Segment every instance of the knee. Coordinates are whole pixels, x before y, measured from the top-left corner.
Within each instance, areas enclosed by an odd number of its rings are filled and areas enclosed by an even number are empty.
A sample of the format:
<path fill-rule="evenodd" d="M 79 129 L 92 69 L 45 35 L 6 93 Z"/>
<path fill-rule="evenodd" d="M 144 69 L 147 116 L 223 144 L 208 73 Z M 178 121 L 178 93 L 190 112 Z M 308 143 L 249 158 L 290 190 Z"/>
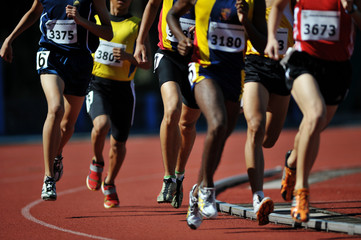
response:
<path fill-rule="evenodd" d="M 165 109 L 164 114 L 163 121 L 168 125 L 174 125 L 178 124 L 180 118 L 181 112 L 181 108 L 179 107 L 176 106 L 172 107 Z"/>
<path fill-rule="evenodd" d="M 247 130 L 248 134 L 252 136 L 252 138 L 256 140 L 263 141 L 263 140 L 265 133 L 265 121 L 260 115 L 259 117 L 255 116 L 247 119 Z"/>
<path fill-rule="evenodd" d="M 103 117 L 97 117 L 93 122 L 93 133 L 95 133 L 97 135 L 106 135 L 110 129 L 110 124 L 107 118 Z"/>
<path fill-rule="evenodd" d="M 326 123 L 326 115 L 324 111 L 315 111 L 310 114 L 304 116 L 303 122 L 301 126 L 302 130 L 306 131 L 309 135 L 313 135 L 321 132 L 324 127 Z"/>
<path fill-rule="evenodd" d="M 52 118 L 60 120 L 64 116 L 64 112 L 65 112 L 64 106 L 63 106 L 59 104 L 55 104 L 57 105 L 50 106 L 48 110 L 48 116 L 52 117 Z"/>
<path fill-rule="evenodd" d="M 209 134 L 213 137 L 220 138 L 226 136 L 227 126 L 227 125 L 226 121 L 221 121 L 222 120 L 218 121 L 213 121 L 213 124 L 210 124 L 208 128 L 208 130 Z"/>

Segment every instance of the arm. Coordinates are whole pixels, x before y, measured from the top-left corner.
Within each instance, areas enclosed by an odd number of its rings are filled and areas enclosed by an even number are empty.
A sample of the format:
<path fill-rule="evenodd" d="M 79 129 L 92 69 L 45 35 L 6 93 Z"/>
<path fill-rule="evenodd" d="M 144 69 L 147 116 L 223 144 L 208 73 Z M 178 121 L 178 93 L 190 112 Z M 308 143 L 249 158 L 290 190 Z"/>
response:
<path fill-rule="evenodd" d="M 97 36 L 109 41 L 113 38 L 113 33 L 111 25 L 110 20 L 109 14 L 105 3 L 105 0 L 93 0 L 94 7 L 99 17 L 101 24 L 102 25 L 97 25 L 97 24 L 86 19 L 80 16 L 78 12 L 76 7 L 74 6 L 67 5 L 66 8 L 67 17 L 69 18 L 73 18 L 76 23 L 81 26 L 87 29 L 92 33 Z"/>
<path fill-rule="evenodd" d="M 117 60 L 128 61 L 132 64 L 136 66 L 145 69 L 149 69 L 151 66 L 151 62 L 153 61 L 149 61 L 142 63 L 138 63 L 133 54 L 128 53 L 121 48 L 113 48 L 113 54 L 115 59 Z M 146 51 L 149 55 L 151 55 L 148 53 L 152 52 L 150 50 L 150 45 L 148 37 L 147 38 L 145 43 Z M 148 55 L 149 59 L 151 59 L 151 56 L 149 56 Z"/>
<path fill-rule="evenodd" d="M 182 30 L 178 19 L 194 6 L 194 1 L 192 0 L 178 0 L 169 11 L 166 18 L 167 20 L 168 25 L 174 35 L 178 40 L 178 44 L 177 48 L 179 52 L 182 56 L 184 56 L 188 54 L 193 45 L 191 39 L 187 38 L 184 34 Z"/>
<path fill-rule="evenodd" d="M 0 56 L 6 61 L 11 63 L 13 58 L 12 53 L 12 42 L 22 33 L 31 26 L 38 20 L 41 15 L 43 8 L 39 0 L 34 0 L 32 7 L 29 10 L 21 19 L 10 35 L 6 38 L 1 48 L 0 52 Z"/>
<path fill-rule="evenodd" d="M 350 15 L 352 18 L 356 26 L 361 30 L 361 0 L 352 0 L 354 1 L 341 0 L 341 2 L 343 6 L 344 9 L 348 11 L 346 12 L 351 12 Z M 357 9 L 355 11 L 354 9 L 354 5 L 355 5 Z"/>
<path fill-rule="evenodd" d="M 149 0 L 147 4 L 142 17 L 142 21 L 140 27 L 139 33 L 136 44 L 136 48 L 135 51 L 134 56 L 139 63 L 143 63 L 148 62 L 148 60 L 147 56 L 149 55 L 147 51 L 147 48 L 145 43 L 148 36 L 149 31 L 156 17 L 158 10 L 160 4 L 162 0 Z"/>
<path fill-rule="evenodd" d="M 244 25 L 248 36 L 252 44 L 259 53 L 263 53 L 267 42 L 267 24 L 265 18 L 265 13 L 266 5 L 264 0 L 254 0 L 254 9 L 252 22 L 250 22 L 247 16 L 248 14 L 248 7 L 249 9 L 248 3 L 244 0 L 237 0 L 236 6 L 240 22 Z"/>
<path fill-rule="evenodd" d="M 268 38 L 267 45 L 265 50 L 265 54 L 266 54 L 271 58 L 277 60 L 279 59 L 278 50 L 278 46 L 279 48 L 278 42 L 276 38 L 276 35 L 277 29 L 280 23 L 283 11 L 286 6 L 288 2 L 288 0 L 275 0 L 268 18 Z"/>

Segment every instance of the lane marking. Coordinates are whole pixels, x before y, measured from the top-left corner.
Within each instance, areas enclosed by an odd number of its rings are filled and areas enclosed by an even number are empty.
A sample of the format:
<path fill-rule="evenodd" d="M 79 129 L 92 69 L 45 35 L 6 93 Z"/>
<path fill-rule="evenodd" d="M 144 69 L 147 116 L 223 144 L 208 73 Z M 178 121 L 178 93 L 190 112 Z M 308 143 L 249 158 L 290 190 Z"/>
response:
<path fill-rule="evenodd" d="M 63 232 L 70 233 L 76 235 L 90 238 L 95 239 L 108 240 L 112 240 L 111 238 L 107 238 L 76 231 L 71 230 L 63 228 L 47 223 L 36 218 L 31 215 L 30 210 L 33 207 L 43 202 L 44 202 L 41 198 L 30 203 L 23 208 L 22 208 L 21 212 L 24 217 L 29 220 L 36 223 L 49 228 Z M 65 194 L 70 194 L 81 191 L 86 190 L 85 186 L 75 188 L 71 189 L 58 193 L 58 196 L 67 195 Z"/>

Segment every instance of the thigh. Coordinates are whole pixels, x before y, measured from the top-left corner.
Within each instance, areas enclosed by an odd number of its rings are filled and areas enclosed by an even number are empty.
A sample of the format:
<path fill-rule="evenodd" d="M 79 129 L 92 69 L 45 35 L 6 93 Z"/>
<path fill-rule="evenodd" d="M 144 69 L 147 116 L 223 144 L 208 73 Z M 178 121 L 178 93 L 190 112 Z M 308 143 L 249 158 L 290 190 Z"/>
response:
<path fill-rule="evenodd" d="M 83 104 L 84 100 L 85 97 L 81 96 L 83 97 L 71 95 L 64 94 L 64 105 L 65 111 L 63 119 L 66 120 L 66 123 L 71 125 L 74 126 L 77 120 L 78 116 Z"/>
<path fill-rule="evenodd" d="M 318 114 L 316 115 L 324 114 L 326 109 L 324 100 L 318 86 L 316 79 L 311 75 L 306 73 L 301 75 L 294 80 L 293 87 L 291 93 L 297 104 L 305 117 L 311 114 Z"/>
<path fill-rule="evenodd" d="M 274 145 L 278 138 L 282 129 L 287 115 L 290 97 L 291 96 L 283 96 L 275 94 L 271 94 L 269 100 L 267 111 L 266 122 L 266 132 L 264 142 L 264 146 L 266 147 L 270 147 Z"/>
<path fill-rule="evenodd" d="M 221 124 L 226 124 L 226 111 L 225 107 L 223 94 L 221 89 L 216 82 L 212 79 L 205 78 L 194 86 L 195 96 L 197 102 L 209 125 L 214 123 L 215 124 L 219 124 L 221 121 Z"/>
<path fill-rule="evenodd" d="M 264 85 L 258 82 L 247 82 L 244 87 L 243 100 L 243 109 L 246 120 L 248 121 L 252 119 L 254 120 L 257 119 L 261 120 L 265 122 L 266 116 L 266 112 L 269 96 L 269 94 L 267 90 L 264 86 Z"/>
<path fill-rule="evenodd" d="M 59 105 L 63 106 L 64 104 L 63 97 L 64 83 L 62 79 L 57 75 L 53 74 L 41 74 L 40 77 L 42 88 L 44 92 L 48 104 L 48 108 Z"/>
<path fill-rule="evenodd" d="M 201 112 L 200 109 L 197 109 L 191 108 L 184 104 L 182 104 L 182 111 L 181 115 L 180 124 L 184 126 L 190 126 L 195 125 L 200 116 Z"/>

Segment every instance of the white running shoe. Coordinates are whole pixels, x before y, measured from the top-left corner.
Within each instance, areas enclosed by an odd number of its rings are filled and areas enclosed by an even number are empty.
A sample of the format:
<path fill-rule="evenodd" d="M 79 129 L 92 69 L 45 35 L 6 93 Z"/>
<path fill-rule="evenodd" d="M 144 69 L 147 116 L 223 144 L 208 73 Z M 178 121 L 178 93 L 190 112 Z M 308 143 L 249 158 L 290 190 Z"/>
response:
<path fill-rule="evenodd" d="M 201 225 L 202 221 L 203 220 L 198 208 L 198 200 L 197 198 L 193 196 L 193 194 L 197 186 L 197 184 L 195 184 L 191 190 L 189 194 L 189 205 L 186 218 L 188 226 L 192 229 L 195 230 Z"/>
<path fill-rule="evenodd" d="M 259 226 L 260 225 L 265 225 L 269 223 L 269 214 L 273 212 L 274 208 L 274 202 L 268 197 L 264 197 L 263 199 L 259 196 L 257 194 L 257 197 L 255 197 L 253 203 L 254 209 L 254 213 L 256 214 Z"/>
<path fill-rule="evenodd" d="M 42 189 L 41 198 L 45 201 L 55 201 L 57 198 L 56 189 L 56 185 L 55 180 L 53 177 L 49 177 L 47 175 L 44 181 Z"/>
<path fill-rule="evenodd" d="M 214 187 L 208 188 L 210 187 L 199 187 L 198 196 L 198 206 L 201 214 L 205 217 L 210 218 L 214 218 L 218 216 L 218 213 L 216 205 L 215 193 L 216 189 Z"/>

